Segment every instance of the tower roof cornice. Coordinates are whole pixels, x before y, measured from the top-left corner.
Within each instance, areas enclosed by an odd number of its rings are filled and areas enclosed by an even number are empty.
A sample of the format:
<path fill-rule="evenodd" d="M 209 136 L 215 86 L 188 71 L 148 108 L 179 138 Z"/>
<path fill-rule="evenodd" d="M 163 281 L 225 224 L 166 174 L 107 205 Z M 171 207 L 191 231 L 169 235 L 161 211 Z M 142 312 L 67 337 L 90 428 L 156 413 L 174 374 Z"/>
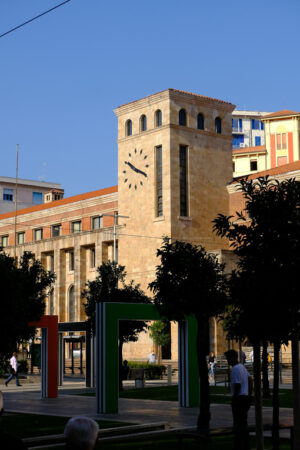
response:
<path fill-rule="evenodd" d="M 215 108 L 231 112 L 234 110 L 235 106 L 229 102 L 201 95 L 175 89 L 170 88 L 140 99 L 120 106 L 114 110 L 117 116 L 125 114 L 131 111 L 145 107 L 162 101 L 167 99 L 182 100 L 189 103 L 193 104 L 202 105 L 208 107 Z"/>

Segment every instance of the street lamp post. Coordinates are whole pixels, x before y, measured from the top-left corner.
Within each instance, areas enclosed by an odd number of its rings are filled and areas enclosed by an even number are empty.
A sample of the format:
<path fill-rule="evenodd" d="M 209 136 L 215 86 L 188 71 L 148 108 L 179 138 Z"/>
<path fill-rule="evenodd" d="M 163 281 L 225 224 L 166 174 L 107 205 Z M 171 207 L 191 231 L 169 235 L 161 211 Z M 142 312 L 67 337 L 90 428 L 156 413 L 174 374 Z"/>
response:
<path fill-rule="evenodd" d="M 116 227 L 118 224 L 118 219 L 121 218 L 129 218 L 129 216 L 123 215 L 119 215 L 118 213 L 112 214 L 107 213 L 103 213 L 102 216 L 110 217 L 114 217 L 113 232 L 113 258 L 114 262 L 117 262 L 116 253 L 116 242 L 117 238 Z"/>

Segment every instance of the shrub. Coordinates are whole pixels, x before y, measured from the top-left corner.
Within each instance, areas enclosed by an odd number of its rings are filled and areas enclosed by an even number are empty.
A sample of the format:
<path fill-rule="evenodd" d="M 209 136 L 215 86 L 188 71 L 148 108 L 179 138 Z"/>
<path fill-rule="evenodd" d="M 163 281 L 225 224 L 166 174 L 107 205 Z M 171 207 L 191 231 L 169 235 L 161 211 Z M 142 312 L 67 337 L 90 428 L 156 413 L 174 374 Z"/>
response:
<path fill-rule="evenodd" d="M 130 369 L 140 368 L 141 369 L 145 369 L 144 372 L 144 378 L 147 379 L 161 379 L 162 377 L 166 372 L 166 368 L 164 365 L 152 364 L 148 364 L 144 362 L 128 361 L 128 365 Z"/>

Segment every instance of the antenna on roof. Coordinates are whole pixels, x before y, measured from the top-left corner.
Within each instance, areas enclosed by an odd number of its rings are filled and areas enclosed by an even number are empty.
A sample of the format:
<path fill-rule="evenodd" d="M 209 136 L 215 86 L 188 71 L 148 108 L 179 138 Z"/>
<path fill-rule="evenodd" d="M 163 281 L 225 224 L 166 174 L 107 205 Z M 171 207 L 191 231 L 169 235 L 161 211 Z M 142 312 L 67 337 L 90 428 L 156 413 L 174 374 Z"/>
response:
<path fill-rule="evenodd" d="M 43 162 L 42 167 L 42 174 L 39 178 L 40 181 L 45 182 L 46 174 L 46 170 L 45 170 L 47 166 L 47 162 Z"/>
<path fill-rule="evenodd" d="M 15 188 L 15 206 L 14 225 L 14 259 L 16 263 L 16 258 L 17 232 L 17 217 L 18 199 L 17 200 L 18 192 L 18 164 L 19 148 L 19 144 L 17 144 L 16 151 L 16 169 Z"/>

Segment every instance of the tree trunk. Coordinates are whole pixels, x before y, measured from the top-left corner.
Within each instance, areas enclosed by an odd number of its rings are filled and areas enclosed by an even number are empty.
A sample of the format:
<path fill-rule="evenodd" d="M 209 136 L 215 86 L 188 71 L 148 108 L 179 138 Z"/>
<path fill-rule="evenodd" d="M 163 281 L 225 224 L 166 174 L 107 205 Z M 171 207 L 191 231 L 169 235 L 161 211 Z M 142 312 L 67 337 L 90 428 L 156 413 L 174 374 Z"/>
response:
<path fill-rule="evenodd" d="M 269 382 L 268 375 L 268 368 L 267 341 L 263 341 L 262 363 L 263 385 L 263 398 L 269 398 L 270 396 Z"/>
<path fill-rule="evenodd" d="M 261 382 L 261 367 L 260 350 L 260 346 L 259 342 L 253 342 L 254 362 L 253 366 L 254 378 L 254 383 L 255 405 L 255 409 L 256 431 L 256 450 L 264 450 L 263 420 L 262 411 L 262 405 Z"/>
<path fill-rule="evenodd" d="M 238 342 L 239 354 L 239 362 L 242 363 L 242 342 L 240 338 Z"/>
<path fill-rule="evenodd" d="M 201 319 L 197 318 L 197 345 L 198 365 L 200 384 L 200 408 L 197 425 L 198 430 L 205 434 L 209 435 L 210 413 L 210 401 L 209 390 L 208 369 L 206 356 L 207 356 L 208 345 L 207 340 L 208 326 L 208 322 L 209 321 L 205 322 Z"/>
<path fill-rule="evenodd" d="M 273 419 L 272 436 L 272 440 L 273 450 L 279 450 L 279 360 L 280 342 L 276 340 L 274 343 L 274 363 L 273 386 Z"/>
<path fill-rule="evenodd" d="M 122 352 L 124 340 L 121 338 L 119 340 L 118 354 L 119 364 L 118 370 L 119 369 L 118 373 L 119 379 L 119 391 L 122 391 L 123 389 L 122 378 L 121 373 L 122 375 L 122 370 L 121 370 L 123 362 Z"/>
<path fill-rule="evenodd" d="M 161 365 L 162 363 L 162 346 L 160 345 L 157 346 L 158 349 L 158 353 L 157 364 Z"/>
<path fill-rule="evenodd" d="M 300 384 L 299 361 L 299 337 L 298 333 L 294 332 L 292 339 L 292 361 L 293 383 L 293 407 L 294 429 L 294 441 L 293 450 L 297 450 L 300 449 Z"/>

